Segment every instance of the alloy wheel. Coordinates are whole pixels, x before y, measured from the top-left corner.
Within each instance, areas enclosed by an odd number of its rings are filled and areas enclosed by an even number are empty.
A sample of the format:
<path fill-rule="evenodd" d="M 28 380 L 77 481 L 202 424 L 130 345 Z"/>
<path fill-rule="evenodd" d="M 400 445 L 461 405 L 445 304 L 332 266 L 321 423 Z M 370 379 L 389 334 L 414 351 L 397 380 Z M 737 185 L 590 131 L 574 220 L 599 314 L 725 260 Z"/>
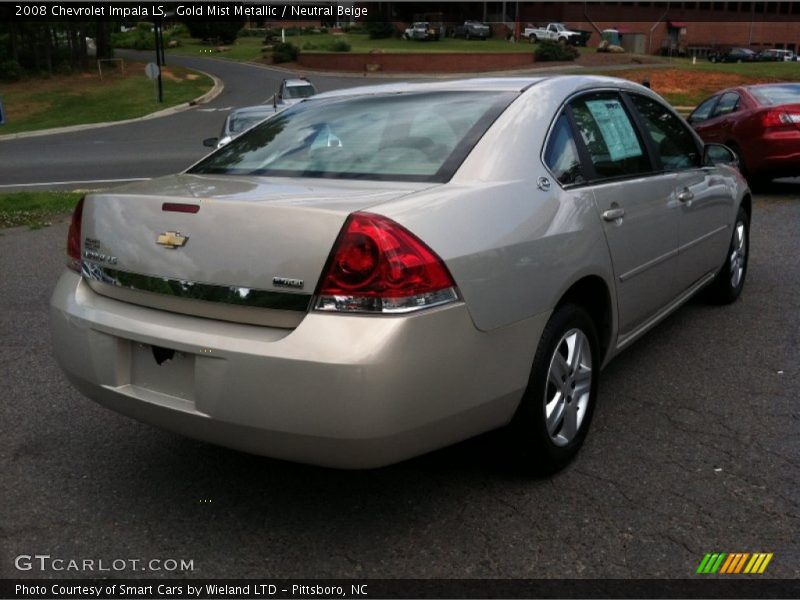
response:
<path fill-rule="evenodd" d="M 729 261 L 730 263 L 730 274 L 731 284 L 733 288 L 737 288 L 742 280 L 746 263 L 746 242 L 745 238 L 746 234 L 745 225 L 740 221 L 736 223 L 734 242 Z"/>
<path fill-rule="evenodd" d="M 546 427 L 551 440 L 556 446 L 564 446 L 570 443 L 577 435 L 587 411 L 592 389 L 592 352 L 588 337 L 578 328 L 566 332 L 556 346 L 550 362 L 544 400 Z"/>

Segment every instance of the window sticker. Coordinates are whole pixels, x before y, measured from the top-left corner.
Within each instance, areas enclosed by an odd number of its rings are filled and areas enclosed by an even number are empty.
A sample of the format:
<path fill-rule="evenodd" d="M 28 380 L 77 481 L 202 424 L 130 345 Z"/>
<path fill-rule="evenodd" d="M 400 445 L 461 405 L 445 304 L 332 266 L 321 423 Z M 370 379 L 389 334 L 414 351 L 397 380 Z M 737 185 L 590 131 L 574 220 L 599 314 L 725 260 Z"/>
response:
<path fill-rule="evenodd" d="M 608 149 L 609 156 L 612 161 L 617 161 L 642 155 L 642 150 L 632 125 L 622 105 L 617 99 L 587 101 L 585 104 L 595 120 L 599 128 L 604 141 Z"/>

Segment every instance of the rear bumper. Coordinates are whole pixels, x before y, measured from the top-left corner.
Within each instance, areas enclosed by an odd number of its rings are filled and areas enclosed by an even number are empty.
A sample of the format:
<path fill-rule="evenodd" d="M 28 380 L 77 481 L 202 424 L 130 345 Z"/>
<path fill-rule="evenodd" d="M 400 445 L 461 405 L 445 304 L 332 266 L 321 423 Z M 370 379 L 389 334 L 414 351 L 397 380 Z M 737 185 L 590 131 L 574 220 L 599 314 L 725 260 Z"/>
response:
<path fill-rule="evenodd" d="M 510 420 L 526 386 L 530 365 L 547 313 L 489 333 L 476 330 L 463 303 L 404 317 L 348 316 L 310 313 L 295 330 L 229 323 L 155 310 L 110 299 L 94 293 L 78 275 L 68 271 L 60 278 L 51 300 L 51 321 L 56 358 L 71 381 L 83 394 L 118 412 L 188 436 L 253 453 L 301 462 L 344 468 L 364 468 L 390 464 L 504 425 Z M 152 345 L 175 350 L 177 355 L 159 366 L 153 357 Z"/>

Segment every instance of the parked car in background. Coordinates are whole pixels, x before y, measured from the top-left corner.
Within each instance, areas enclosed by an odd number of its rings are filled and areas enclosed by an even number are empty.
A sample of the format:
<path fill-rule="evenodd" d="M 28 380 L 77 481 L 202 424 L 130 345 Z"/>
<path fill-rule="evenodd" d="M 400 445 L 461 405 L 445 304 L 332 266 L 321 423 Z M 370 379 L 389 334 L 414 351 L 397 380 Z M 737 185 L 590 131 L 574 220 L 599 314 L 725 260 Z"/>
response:
<path fill-rule="evenodd" d="M 491 36 L 491 28 L 487 25 L 478 21 L 467 20 L 463 25 L 459 25 L 454 28 L 452 32 L 452 37 L 462 37 L 466 39 L 478 38 L 484 40 Z"/>
<path fill-rule="evenodd" d="M 756 60 L 761 62 L 783 61 L 783 57 L 777 49 L 765 49 L 758 52 L 756 56 Z"/>
<path fill-rule="evenodd" d="M 781 49 L 766 49 L 760 51 L 757 55 L 756 60 L 761 61 L 770 62 L 768 61 L 785 62 L 797 60 L 793 51 Z"/>
<path fill-rule="evenodd" d="M 731 62 L 736 63 L 749 62 L 753 62 L 757 60 L 757 54 L 753 51 L 747 48 L 730 48 L 732 49 L 721 51 L 711 52 L 708 54 L 708 58 L 712 63 L 723 62 Z"/>
<path fill-rule="evenodd" d="M 67 237 L 67 265 L 50 300 L 55 356 L 71 382 L 87 396 L 116 411 L 192 437 L 254 453 L 329 466 L 359 468 L 385 465 L 502 427 L 508 461 L 542 473 L 564 467 L 584 443 L 595 408 L 601 367 L 703 288 L 716 303 L 734 302 L 743 289 L 747 268 L 751 197 L 728 149 L 703 143 L 669 105 L 650 90 L 626 80 L 589 76 L 554 76 L 388 84 L 327 92 L 281 112 L 243 133 L 181 174 L 87 194 L 76 206 Z M 645 395 L 650 382 L 630 382 Z"/>
<path fill-rule="evenodd" d="M 584 33 L 568 29 L 563 23 L 549 23 L 543 27 L 529 26 L 524 29 L 523 36 L 533 43 L 540 41 L 554 41 L 566 44 L 579 45 L 585 45 Z"/>
<path fill-rule="evenodd" d="M 739 157 L 740 169 L 751 182 L 760 180 L 800 175 L 800 84 L 793 83 L 744 86 L 723 90 L 700 103 L 687 120 L 705 142 L 725 144 L 734 150 Z"/>
<path fill-rule="evenodd" d="M 274 98 L 274 105 L 279 110 L 286 108 L 316 94 L 316 87 L 305 77 L 287 78 L 283 80 L 279 89 Z"/>
<path fill-rule="evenodd" d="M 206 147 L 219 148 L 230 142 L 234 138 L 254 125 L 275 114 L 276 110 L 273 105 L 257 105 L 253 106 L 232 109 L 225 120 L 219 137 L 205 138 L 203 143 Z"/>
<path fill-rule="evenodd" d="M 404 30 L 403 38 L 407 40 L 428 41 L 433 41 L 438 40 L 440 36 L 438 28 L 434 26 L 429 22 L 426 21 L 414 22 L 411 27 Z"/>

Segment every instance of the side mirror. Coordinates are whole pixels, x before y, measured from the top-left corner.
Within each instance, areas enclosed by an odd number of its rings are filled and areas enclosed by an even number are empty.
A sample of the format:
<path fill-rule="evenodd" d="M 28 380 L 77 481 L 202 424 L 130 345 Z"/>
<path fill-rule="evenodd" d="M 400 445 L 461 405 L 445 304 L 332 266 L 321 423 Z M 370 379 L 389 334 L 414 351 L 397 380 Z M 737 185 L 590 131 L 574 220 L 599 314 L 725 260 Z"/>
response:
<path fill-rule="evenodd" d="M 203 140 L 203 145 L 206 147 L 214 148 L 216 147 L 218 142 L 218 138 L 216 137 L 211 137 Z"/>
<path fill-rule="evenodd" d="M 721 144 L 716 144 L 713 143 L 704 145 L 703 154 L 703 165 L 709 166 L 725 164 L 739 169 L 739 159 L 735 152 L 726 146 Z"/>
<path fill-rule="evenodd" d="M 231 136 L 225 136 L 219 140 L 217 144 L 217 148 L 220 148 L 226 145 L 230 142 L 232 141 L 233 137 Z"/>

